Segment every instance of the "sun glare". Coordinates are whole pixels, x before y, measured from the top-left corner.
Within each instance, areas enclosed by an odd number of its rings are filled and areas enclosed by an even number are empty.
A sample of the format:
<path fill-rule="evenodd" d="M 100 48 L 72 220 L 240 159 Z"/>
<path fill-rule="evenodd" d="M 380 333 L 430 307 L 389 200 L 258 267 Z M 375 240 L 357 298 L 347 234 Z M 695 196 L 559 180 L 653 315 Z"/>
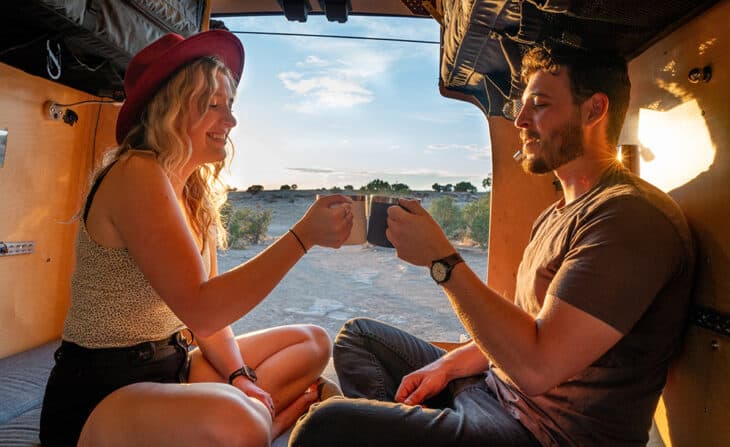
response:
<path fill-rule="evenodd" d="M 692 100 L 666 111 L 658 111 L 647 109 L 640 109 L 638 135 L 641 146 L 640 176 L 665 191 L 670 191 L 686 183 L 708 169 L 714 161 L 716 150 L 699 106 L 696 100 Z"/>

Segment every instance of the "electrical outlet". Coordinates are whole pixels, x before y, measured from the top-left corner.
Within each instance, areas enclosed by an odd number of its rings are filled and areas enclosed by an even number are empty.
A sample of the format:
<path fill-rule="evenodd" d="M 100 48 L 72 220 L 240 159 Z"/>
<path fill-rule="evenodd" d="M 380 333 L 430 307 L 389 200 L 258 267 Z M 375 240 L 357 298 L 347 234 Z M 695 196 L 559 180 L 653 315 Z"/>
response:
<path fill-rule="evenodd" d="M 54 121 L 58 121 L 62 119 L 64 114 L 64 108 L 55 102 L 51 101 L 47 101 L 44 105 L 44 111 L 46 118 Z"/>

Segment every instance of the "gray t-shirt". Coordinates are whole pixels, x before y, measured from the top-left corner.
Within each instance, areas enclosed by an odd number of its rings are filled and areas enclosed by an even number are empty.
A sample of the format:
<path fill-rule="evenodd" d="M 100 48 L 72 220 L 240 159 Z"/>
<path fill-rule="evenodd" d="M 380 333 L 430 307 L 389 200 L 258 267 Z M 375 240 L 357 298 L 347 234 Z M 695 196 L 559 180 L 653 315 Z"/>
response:
<path fill-rule="evenodd" d="M 574 446 L 645 446 L 654 410 L 665 382 L 668 365 L 679 344 L 686 319 L 694 267 L 694 249 L 689 229 L 679 207 L 669 196 L 619 166 L 612 166 L 603 175 L 598 184 L 567 206 L 560 201 L 549 208 L 537 219 L 518 271 L 515 303 L 533 316 L 537 315 L 547 294 L 553 295 L 614 327 L 624 335 L 620 341 L 594 363 L 580 373 L 540 396 L 527 397 L 496 367 L 489 371 L 487 382 L 509 412 L 518 419 L 545 445 Z"/>

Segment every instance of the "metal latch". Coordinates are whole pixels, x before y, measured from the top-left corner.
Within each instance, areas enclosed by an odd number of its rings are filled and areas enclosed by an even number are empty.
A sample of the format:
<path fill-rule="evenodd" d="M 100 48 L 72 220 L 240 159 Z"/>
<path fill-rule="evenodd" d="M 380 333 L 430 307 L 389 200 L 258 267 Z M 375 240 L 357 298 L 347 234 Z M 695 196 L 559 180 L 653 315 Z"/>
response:
<path fill-rule="evenodd" d="M 29 254 L 33 253 L 35 243 L 31 241 L 8 242 L 0 241 L 0 256 L 5 256 L 25 254 Z"/>

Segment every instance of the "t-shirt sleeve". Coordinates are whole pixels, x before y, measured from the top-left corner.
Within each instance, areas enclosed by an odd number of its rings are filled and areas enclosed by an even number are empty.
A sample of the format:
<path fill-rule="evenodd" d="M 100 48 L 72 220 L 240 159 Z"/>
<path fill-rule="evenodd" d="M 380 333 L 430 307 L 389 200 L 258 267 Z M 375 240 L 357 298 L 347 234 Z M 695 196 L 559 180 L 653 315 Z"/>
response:
<path fill-rule="evenodd" d="M 641 198 L 632 196 L 621 196 L 609 200 L 580 219 L 572 236 L 568 251 L 547 292 L 605 322 L 625 334 L 629 332 L 681 264 L 681 243 L 674 227 L 666 216 Z"/>

